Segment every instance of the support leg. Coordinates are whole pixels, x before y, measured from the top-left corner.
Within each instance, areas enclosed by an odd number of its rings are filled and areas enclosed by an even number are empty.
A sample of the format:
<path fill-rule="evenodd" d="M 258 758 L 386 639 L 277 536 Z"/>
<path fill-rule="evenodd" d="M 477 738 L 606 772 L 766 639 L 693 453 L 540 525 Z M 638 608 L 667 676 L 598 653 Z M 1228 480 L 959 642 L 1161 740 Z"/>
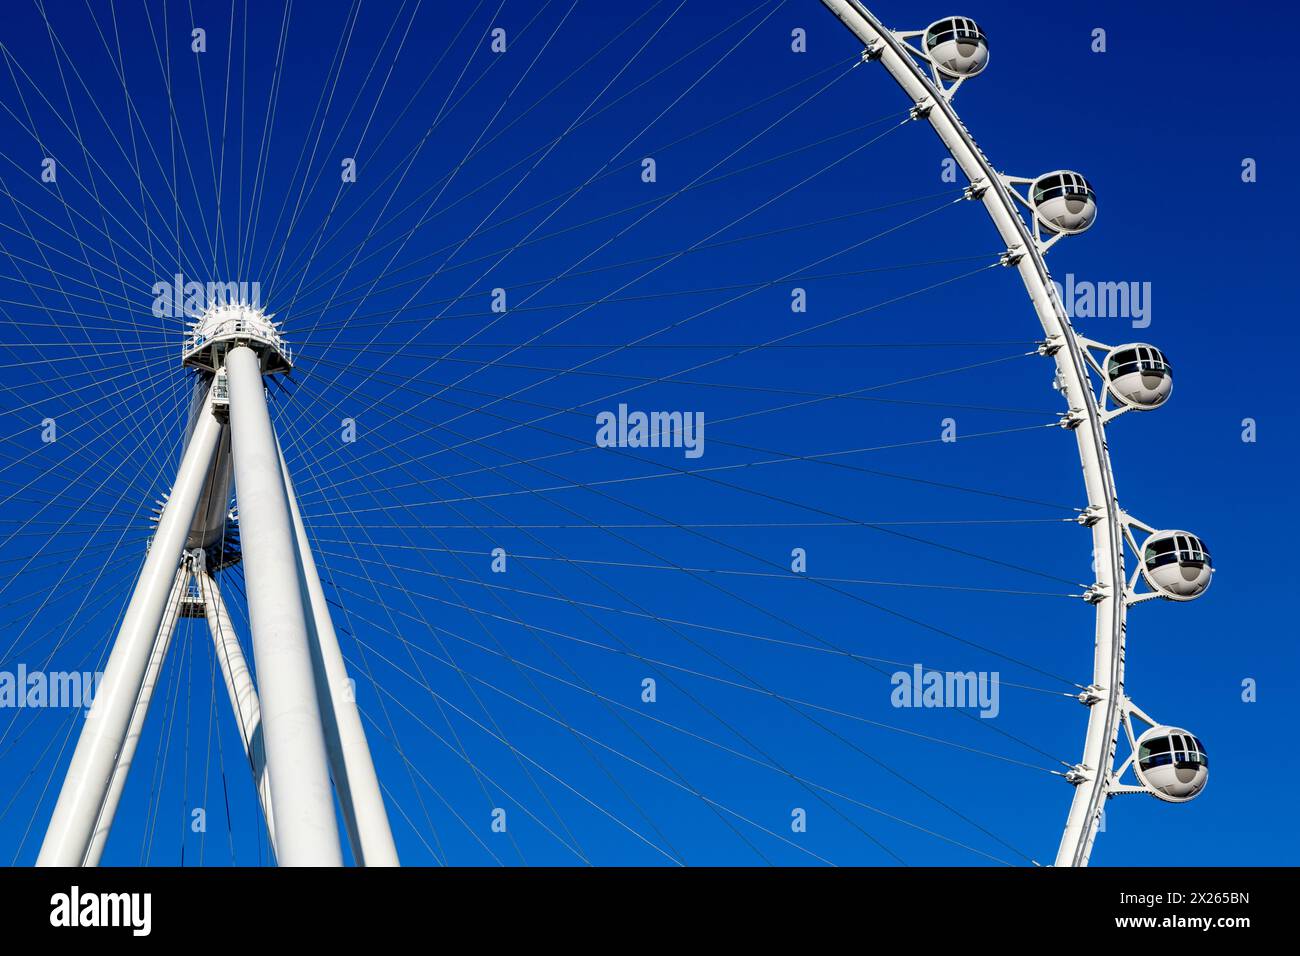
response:
<path fill-rule="evenodd" d="M 295 533 L 299 562 L 306 602 L 309 633 L 314 640 L 319 693 L 323 707 L 329 711 L 325 716 L 326 741 L 333 775 L 355 860 L 360 866 L 398 866 L 399 862 L 384 802 L 355 697 L 293 489 L 293 485 L 281 452 L 280 461 Z"/>
<path fill-rule="evenodd" d="M 181 459 L 173 491 L 162 511 L 151 546 L 107 661 L 103 677 L 75 749 L 36 863 L 45 866 L 83 866 L 110 789 L 110 783 L 147 671 L 181 555 L 221 433 L 221 426 L 208 408 L 200 414 Z M 113 820 L 104 819 L 100 825 L 110 827 Z"/>
<path fill-rule="evenodd" d="M 139 741 L 156 684 L 178 624 L 181 600 L 189 582 L 190 572 L 187 561 L 183 560 L 176 572 L 174 583 L 168 598 L 163 620 L 156 636 L 139 695 L 132 713 L 121 751 L 116 761 L 108 792 L 98 819 L 84 863 L 88 866 L 98 866 Z"/>
<path fill-rule="evenodd" d="M 267 770 L 259 700 L 251 675 L 215 578 L 206 568 L 198 568 L 196 575 L 205 605 L 206 619 L 214 645 L 214 649 L 236 720 L 262 808 L 271 847 L 276 846 L 269 774 Z"/>
<path fill-rule="evenodd" d="M 259 359 L 251 349 L 242 346 L 231 349 L 226 358 L 234 470 L 239 508 L 241 539 L 267 763 L 269 767 L 278 861 L 287 866 L 340 866 L 342 856 L 304 610 L 298 578 L 296 547 L 274 432 L 266 403 Z"/>

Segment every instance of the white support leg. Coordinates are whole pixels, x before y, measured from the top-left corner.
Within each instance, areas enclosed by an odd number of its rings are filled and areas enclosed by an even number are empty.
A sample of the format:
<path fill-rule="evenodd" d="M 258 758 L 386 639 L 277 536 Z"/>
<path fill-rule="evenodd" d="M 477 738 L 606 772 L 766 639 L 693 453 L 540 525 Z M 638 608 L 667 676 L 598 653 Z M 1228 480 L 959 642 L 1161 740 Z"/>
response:
<path fill-rule="evenodd" d="M 118 755 L 122 750 L 149 665 L 183 549 L 216 450 L 222 427 L 209 408 L 201 412 L 182 457 L 173 490 L 162 512 L 151 546 L 107 661 L 103 677 L 75 749 L 36 863 L 43 866 L 77 866 L 85 864 L 109 790 Z M 100 825 L 107 829 L 113 821 L 106 817 Z"/>
<path fill-rule="evenodd" d="M 278 862 L 287 866 L 342 866 L 342 856 L 298 570 L 295 541 L 275 436 L 265 398 L 260 361 L 250 348 L 238 345 L 226 355 L 233 460 L 247 594 L 260 696 L 263 735 L 270 776 Z"/>
<path fill-rule="evenodd" d="M 400 866 L 379 783 L 349 677 L 287 468 L 281 452 L 280 462 L 295 532 L 303 586 L 307 605 L 309 634 L 314 640 L 318 671 L 318 692 L 327 708 L 324 724 L 332 772 L 355 861 L 362 866 Z"/>
<path fill-rule="evenodd" d="M 261 804 L 271 846 L 275 848 L 275 832 L 269 774 L 267 770 L 259 700 L 251 675 L 215 578 L 206 568 L 198 568 L 196 574 L 205 606 L 205 613 L 216 656 L 226 687 Z"/>
<path fill-rule="evenodd" d="M 176 572 L 174 582 L 165 607 L 164 617 L 155 639 L 139 695 L 132 713 L 121 751 L 115 763 L 110 785 L 84 860 L 84 866 L 98 866 L 139 741 L 156 684 L 178 624 L 181 600 L 191 578 L 187 561 L 183 559 Z"/>

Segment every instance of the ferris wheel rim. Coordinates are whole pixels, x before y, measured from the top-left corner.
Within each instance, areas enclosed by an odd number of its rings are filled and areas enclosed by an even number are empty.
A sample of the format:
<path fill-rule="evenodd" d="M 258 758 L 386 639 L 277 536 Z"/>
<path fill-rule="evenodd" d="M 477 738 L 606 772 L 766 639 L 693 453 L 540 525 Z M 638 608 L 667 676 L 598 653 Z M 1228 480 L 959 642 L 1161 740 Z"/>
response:
<path fill-rule="evenodd" d="M 1016 207 L 1020 198 L 1007 183 L 1020 181 L 998 174 L 950 103 L 962 79 L 945 88 L 934 73 L 928 74 L 916 60 L 917 50 L 905 42 L 904 36 L 886 28 L 859 0 L 822 0 L 823 5 L 865 44 L 864 61 L 879 60 L 913 103 L 912 119 L 928 119 L 946 149 L 971 181 L 968 198 L 981 199 L 996 229 L 1009 241 L 1003 264 L 1017 267 L 1047 336 L 1042 354 L 1056 357 L 1059 381 L 1070 408 L 1061 424 L 1076 432 L 1089 505 L 1079 521 L 1092 529 L 1096 581 L 1087 597 L 1095 609 L 1093 683 L 1078 697 L 1090 710 L 1081 762 L 1064 776 L 1075 788 L 1056 857 L 1056 865 L 1086 866 L 1110 789 L 1119 734 L 1128 703 L 1124 693 L 1125 634 L 1127 599 L 1124 551 L 1126 516 L 1119 505 L 1105 431 L 1106 417 L 1088 378 L 1086 350 L 1088 343 L 1076 331 L 1054 287 L 1045 259 L 1046 249 L 1068 232 L 1059 233 L 1043 244 Z"/>

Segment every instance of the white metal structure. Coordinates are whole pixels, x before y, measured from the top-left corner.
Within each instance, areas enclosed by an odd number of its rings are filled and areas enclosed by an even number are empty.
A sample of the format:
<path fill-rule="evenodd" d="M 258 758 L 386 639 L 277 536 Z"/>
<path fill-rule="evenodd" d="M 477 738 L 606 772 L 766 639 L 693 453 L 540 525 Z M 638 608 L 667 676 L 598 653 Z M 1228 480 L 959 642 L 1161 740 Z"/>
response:
<path fill-rule="evenodd" d="M 1154 725 L 1133 742 L 1133 751 L 1127 761 L 1133 768 L 1145 791 L 1166 802 L 1185 802 L 1197 796 L 1203 789 L 1208 779 L 1208 757 L 1201 741 L 1185 729 Z"/>
<path fill-rule="evenodd" d="M 398 859 L 382 797 L 320 581 L 266 403 L 263 375 L 289 370 L 292 360 L 275 325 L 258 308 L 220 304 L 206 312 L 187 336 L 183 360 L 200 374 L 186 442 L 173 490 L 162 507 L 151 544 L 61 790 L 38 859 L 38 866 L 96 865 L 100 860 L 158 678 L 180 617 L 205 616 L 276 856 L 281 865 L 341 865 L 343 859 L 334 802 L 337 794 L 354 859 L 359 865 L 397 865 Z M 229 552 L 226 524 L 232 475 L 239 499 L 241 557 L 248 564 L 246 577 L 257 687 L 246 663 L 210 563 L 220 567 L 240 559 Z"/>
<path fill-rule="evenodd" d="M 1207 784 L 1209 762 L 1206 748 L 1199 738 L 1184 729 L 1159 724 L 1129 700 L 1123 699 L 1122 704 L 1124 729 L 1130 754 L 1114 772 L 1109 790 L 1111 795 L 1145 793 L 1164 802 L 1185 803 L 1199 795 Z M 1135 735 L 1133 727 L 1134 717 L 1149 727 L 1139 735 Z M 1124 774 L 1131 768 L 1137 784 L 1123 783 Z"/>
<path fill-rule="evenodd" d="M 47 831 L 39 862 L 46 865 L 94 865 L 101 859 L 148 711 L 180 619 L 204 617 L 276 858 L 286 865 L 339 865 L 343 858 L 340 824 L 359 865 L 396 865 L 397 855 L 381 791 L 300 507 L 267 403 L 265 376 L 292 370 L 293 358 L 278 323 L 252 303 L 220 300 L 195 319 L 185 332 L 180 359 L 197 379 L 180 466 L 171 493 L 160 506 L 155 534 Z M 975 21 L 960 16 L 937 20 L 923 31 L 890 32 L 857 0 L 822 0 L 867 48 L 863 60 L 881 63 L 910 98 L 913 120 L 927 120 L 970 180 L 965 197 L 982 202 L 1000 237 L 1001 264 L 1018 271 L 1045 332 L 1037 353 L 1054 361 L 1057 388 L 1068 402 L 1058 425 L 1075 434 L 1087 498 L 1076 518 L 1091 535 L 1096 578 L 1083 595 L 1095 614 L 1094 668 L 1090 684 L 1077 698 L 1089 709 L 1082 759 L 1062 776 L 1076 787 L 1056 860 L 1059 865 L 1086 865 L 1106 798 L 1141 791 L 1168 802 L 1186 802 L 1201 793 L 1209 774 L 1204 748 L 1195 736 L 1148 719 L 1124 694 L 1124 644 L 1127 607 L 1154 598 L 1187 602 L 1205 591 L 1213 571 L 1203 543 L 1185 531 L 1156 531 L 1119 507 L 1104 427 L 1119 414 L 1158 408 L 1170 397 L 1173 376 L 1162 352 L 1144 342 L 1108 346 L 1077 335 L 1052 282 L 1043 257 L 1057 241 L 1087 231 L 1097 218 L 1097 198 L 1081 174 L 1059 169 L 1030 179 L 997 173 L 952 108 L 957 90 L 989 66 L 989 42 Z M 244 560 L 253 661 L 246 660 L 222 595 L 218 571 Z M 1115 769 L 1120 727 L 1126 730 L 1130 756 Z M 1132 731 L 1133 716 L 1153 726 L 1139 738 Z M 323 564 L 331 542 L 316 538 Z M 1130 766 L 1139 785 L 1120 782 Z M 239 509 L 231 511 L 231 491 L 237 485 Z M 162 347 L 174 362 L 173 336 Z M 1125 564 L 1125 544 L 1137 559 Z"/>
<path fill-rule="evenodd" d="M 1006 246 L 1003 264 L 1017 269 L 1046 335 L 1040 353 L 1055 359 L 1057 386 L 1069 404 L 1060 424 L 1075 433 L 1088 503 L 1079 516 L 1080 524 L 1091 529 L 1096 580 L 1084 597 L 1095 608 L 1095 647 L 1092 683 L 1079 699 L 1090 709 L 1082 759 L 1065 777 L 1075 788 L 1055 862 L 1062 867 L 1087 865 L 1107 796 L 1138 789 L 1172 800 L 1167 790 L 1121 785 L 1118 777 L 1133 761 L 1133 756 L 1115 772 L 1115 755 L 1120 726 L 1129 727 L 1129 714 L 1139 714 L 1124 694 L 1124 645 L 1127 605 L 1155 596 L 1187 601 L 1208 586 L 1209 562 L 1197 539 L 1178 531 L 1187 540 L 1186 557 L 1161 570 L 1149 570 L 1129 526 L 1152 530 L 1120 510 L 1106 441 L 1105 424 L 1121 411 L 1156 407 L 1168 396 L 1168 365 L 1139 382 L 1108 374 L 1088 350 L 1103 347 L 1078 335 L 1054 287 L 1044 257 L 1056 241 L 1090 228 L 1098 212 L 1092 187 L 1080 174 L 1059 170 L 1031 180 L 997 173 L 956 113 L 951 102 L 960 85 L 983 70 L 988 58 L 987 40 L 974 22 L 960 17 L 938 22 L 925 31 L 890 31 L 857 0 L 821 0 L 864 45 L 864 61 L 879 61 L 913 102 L 912 118 L 927 120 L 969 180 L 968 198 L 980 200 Z M 1102 392 L 1118 398 L 1122 407 L 1108 411 L 1093 390 L 1089 369 L 1099 372 Z M 1124 548 L 1126 540 L 1138 555 L 1139 571 L 1126 583 Z M 1144 573 L 1153 592 L 1139 595 L 1134 592 L 1138 573 Z M 1194 797 L 1204 785 L 1204 773 L 1195 787 L 1187 787 L 1179 800 Z M 1017 201 L 1030 212 L 1032 227 L 1019 215 Z M 1139 745 L 1129 728 L 1130 745 L 1136 754 Z M 921 49 L 906 41 L 923 36 Z M 1016 189 L 1028 185 L 1027 196 Z"/>
<path fill-rule="evenodd" d="M 987 67 L 989 57 L 987 40 L 975 22 L 966 18 L 955 17 L 939 21 L 931 25 L 924 33 L 924 47 L 934 66 L 946 77 L 954 80 L 979 74 Z"/>

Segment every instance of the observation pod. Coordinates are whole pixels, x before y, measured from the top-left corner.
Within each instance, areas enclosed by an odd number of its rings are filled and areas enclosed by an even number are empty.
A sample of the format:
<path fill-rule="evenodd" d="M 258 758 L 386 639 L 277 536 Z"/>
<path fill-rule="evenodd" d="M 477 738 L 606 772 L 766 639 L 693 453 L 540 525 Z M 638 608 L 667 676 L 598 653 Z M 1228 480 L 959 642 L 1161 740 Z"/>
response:
<path fill-rule="evenodd" d="M 1148 537 L 1142 547 L 1142 573 L 1149 586 L 1163 597 L 1174 601 L 1188 601 L 1200 596 L 1209 587 L 1213 572 L 1210 555 L 1201 539 L 1185 531 L 1158 531 Z"/>
<path fill-rule="evenodd" d="M 976 23 L 968 18 L 953 17 L 934 22 L 924 33 L 924 49 L 934 65 L 945 76 L 952 79 L 972 77 L 983 71 L 988 64 L 989 52 L 986 38 Z"/>
<path fill-rule="evenodd" d="M 1104 364 L 1107 387 L 1116 400 L 1134 409 L 1149 410 L 1162 405 L 1169 397 L 1173 388 L 1171 367 L 1160 350 L 1148 344 L 1127 344 L 1114 347 L 1107 355 Z"/>
<path fill-rule="evenodd" d="M 1188 802 L 1202 792 L 1208 780 L 1208 757 L 1201 741 L 1186 730 L 1168 726 L 1154 726 L 1138 737 L 1134 766 L 1137 778 L 1151 795 L 1168 802 Z"/>
<path fill-rule="evenodd" d="M 1030 190 L 1030 200 L 1037 218 L 1042 226 L 1050 232 L 1072 235 L 1084 232 L 1094 223 L 1097 213 L 1096 197 L 1093 188 L 1083 176 L 1075 172 L 1059 170 L 1039 176 L 1032 184 Z"/>

